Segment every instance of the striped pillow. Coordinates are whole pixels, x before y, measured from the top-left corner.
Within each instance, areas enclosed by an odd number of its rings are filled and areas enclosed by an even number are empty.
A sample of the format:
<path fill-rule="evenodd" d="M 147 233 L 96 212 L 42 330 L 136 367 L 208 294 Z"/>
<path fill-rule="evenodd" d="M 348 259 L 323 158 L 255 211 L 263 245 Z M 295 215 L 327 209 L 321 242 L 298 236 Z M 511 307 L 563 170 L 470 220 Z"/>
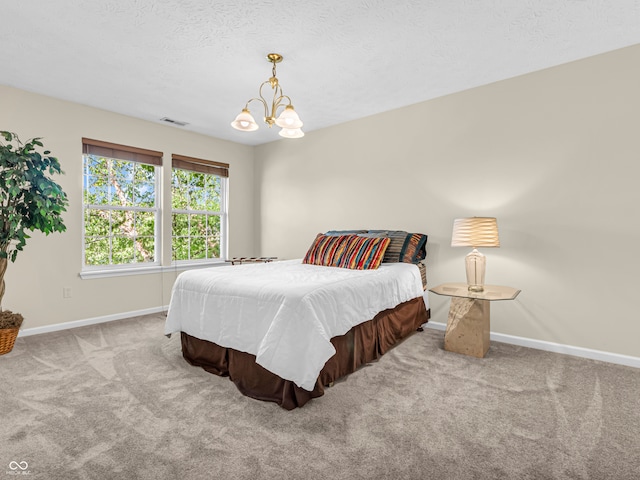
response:
<path fill-rule="evenodd" d="M 305 255 L 302 263 L 307 264 L 326 266 L 336 266 L 337 259 L 339 258 L 347 245 L 350 238 L 356 236 L 352 235 L 344 235 L 330 236 L 319 233 Z"/>
<path fill-rule="evenodd" d="M 368 269 L 377 269 L 382 261 L 386 250 L 391 240 L 387 237 L 370 238 L 358 236 L 352 236 L 347 240 L 347 244 L 339 257 L 335 266 L 342 268 L 361 270 Z"/>
<path fill-rule="evenodd" d="M 402 261 L 401 258 L 401 252 L 405 243 L 408 234 L 406 231 L 392 230 L 369 230 L 367 234 L 389 237 L 391 241 L 384 255 L 383 263 L 394 263 Z"/>

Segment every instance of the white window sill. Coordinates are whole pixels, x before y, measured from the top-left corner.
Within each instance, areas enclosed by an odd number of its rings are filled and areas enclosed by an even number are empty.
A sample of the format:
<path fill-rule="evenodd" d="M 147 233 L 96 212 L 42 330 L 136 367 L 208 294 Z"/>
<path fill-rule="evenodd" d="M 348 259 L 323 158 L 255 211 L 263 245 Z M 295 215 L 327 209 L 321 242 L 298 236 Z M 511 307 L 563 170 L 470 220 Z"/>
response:
<path fill-rule="evenodd" d="M 174 263 L 169 266 L 156 265 L 132 267 L 116 267 L 101 269 L 95 269 L 80 271 L 79 276 L 83 279 L 90 279 L 114 277 L 125 276 L 151 274 L 166 273 L 182 271 L 193 269 L 227 266 L 232 264 L 221 259 L 207 262 L 186 262 Z"/>

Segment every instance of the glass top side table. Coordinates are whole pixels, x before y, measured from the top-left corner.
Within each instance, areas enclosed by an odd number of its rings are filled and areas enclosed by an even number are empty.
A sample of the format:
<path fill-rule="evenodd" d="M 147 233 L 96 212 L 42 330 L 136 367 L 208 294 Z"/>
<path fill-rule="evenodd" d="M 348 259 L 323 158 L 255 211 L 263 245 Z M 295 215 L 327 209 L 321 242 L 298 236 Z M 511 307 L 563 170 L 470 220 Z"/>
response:
<path fill-rule="evenodd" d="M 465 283 L 445 283 L 431 289 L 428 291 L 441 295 L 453 297 L 467 298 L 492 301 L 497 300 L 511 300 L 516 298 L 521 291 L 512 287 L 491 285 L 484 285 L 484 290 L 481 292 L 473 292 L 468 290 L 468 285 Z"/>
<path fill-rule="evenodd" d="M 428 290 L 434 293 L 451 297 L 451 302 L 445 334 L 444 345 L 445 350 L 472 356 L 483 358 L 490 347 L 490 302 L 501 300 L 514 300 L 521 291 L 512 287 L 489 285 L 485 285 L 482 292 L 469 292 L 467 283 L 445 283 Z"/>

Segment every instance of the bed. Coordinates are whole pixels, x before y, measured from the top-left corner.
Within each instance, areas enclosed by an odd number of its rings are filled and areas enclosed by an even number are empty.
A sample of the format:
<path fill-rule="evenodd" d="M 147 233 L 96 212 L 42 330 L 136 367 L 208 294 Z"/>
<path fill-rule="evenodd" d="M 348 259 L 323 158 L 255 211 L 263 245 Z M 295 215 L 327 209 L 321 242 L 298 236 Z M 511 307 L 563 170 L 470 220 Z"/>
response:
<path fill-rule="evenodd" d="M 193 270 L 181 273 L 174 285 L 164 334 L 180 333 L 184 358 L 190 363 L 217 375 L 228 376 L 243 394 L 261 400 L 272 401 L 288 410 L 305 405 L 310 399 L 324 395 L 324 387 L 353 372 L 361 365 L 374 361 L 429 320 L 429 313 L 425 292 L 424 251 L 425 235 L 418 248 L 391 249 L 391 240 L 387 231 L 362 231 L 358 233 L 329 232 L 317 236 L 304 259 Z M 404 231 L 405 245 L 409 234 Z"/>

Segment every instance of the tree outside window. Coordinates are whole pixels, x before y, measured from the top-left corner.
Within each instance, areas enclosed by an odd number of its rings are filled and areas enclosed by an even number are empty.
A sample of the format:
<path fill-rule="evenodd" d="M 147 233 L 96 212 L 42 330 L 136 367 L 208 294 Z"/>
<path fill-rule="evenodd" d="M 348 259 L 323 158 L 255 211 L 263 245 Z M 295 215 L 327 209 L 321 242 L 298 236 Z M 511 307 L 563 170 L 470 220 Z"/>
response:
<path fill-rule="evenodd" d="M 109 265 L 119 265 L 156 262 L 156 232 L 158 213 L 156 189 L 157 166 L 138 162 L 89 154 L 84 154 L 84 161 L 84 262 L 86 266 Z"/>
<path fill-rule="evenodd" d="M 172 175 L 172 257 L 173 261 L 210 259 L 221 258 L 221 219 L 223 212 L 223 198 L 222 191 L 224 179 L 217 175 L 193 171 L 180 168 L 173 168 Z"/>

